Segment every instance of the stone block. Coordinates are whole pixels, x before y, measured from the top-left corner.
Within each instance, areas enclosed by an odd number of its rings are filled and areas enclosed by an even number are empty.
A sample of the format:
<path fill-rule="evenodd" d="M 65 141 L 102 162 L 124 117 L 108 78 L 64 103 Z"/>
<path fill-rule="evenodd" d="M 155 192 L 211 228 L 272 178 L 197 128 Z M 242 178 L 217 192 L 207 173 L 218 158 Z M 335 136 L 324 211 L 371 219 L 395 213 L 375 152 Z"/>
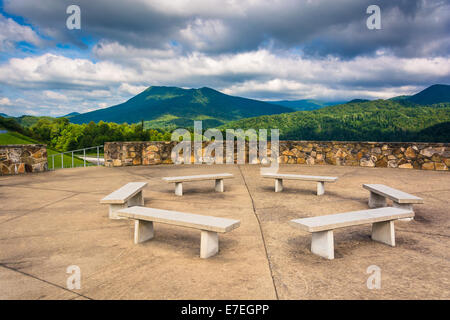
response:
<path fill-rule="evenodd" d="M 405 156 L 409 159 L 415 159 L 417 155 L 416 152 L 416 150 L 412 147 L 411 146 L 407 148 L 405 152 Z M 417 150 L 417 147 L 416 148 Z"/>
<path fill-rule="evenodd" d="M 448 168 L 445 164 L 441 162 L 437 162 L 436 164 L 435 162 L 435 170 L 441 171 L 445 171 L 449 169 Z"/>
<path fill-rule="evenodd" d="M 425 170 L 433 170 L 435 169 L 435 165 L 434 162 L 426 162 L 422 164 L 422 169 Z"/>
<path fill-rule="evenodd" d="M 376 167 L 386 167 L 388 166 L 388 162 L 386 158 L 384 157 L 382 158 L 376 162 Z"/>
<path fill-rule="evenodd" d="M 369 158 L 362 158 L 360 161 L 360 166 L 367 167 L 375 167 L 375 161 L 374 163 L 373 159 Z"/>

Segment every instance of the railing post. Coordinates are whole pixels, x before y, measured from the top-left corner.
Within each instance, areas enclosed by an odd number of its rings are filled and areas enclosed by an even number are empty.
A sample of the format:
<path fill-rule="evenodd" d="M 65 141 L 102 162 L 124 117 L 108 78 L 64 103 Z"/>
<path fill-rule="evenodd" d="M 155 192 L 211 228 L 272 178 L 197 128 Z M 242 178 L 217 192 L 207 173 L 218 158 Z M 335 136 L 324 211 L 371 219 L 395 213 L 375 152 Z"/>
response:
<path fill-rule="evenodd" d="M 72 151 L 72 168 L 74 168 L 74 151 Z"/>
<path fill-rule="evenodd" d="M 63 159 L 63 153 L 61 153 L 61 168 L 64 168 Z"/>
<path fill-rule="evenodd" d="M 83 149 L 83 153 L 84 167 L 86 167 L 86 149 Z"/>
<path fill-rule="evenodd" d="M 54 157 L 54 155 L 52 155 L 52 169 L 55 170 Z"/>
<path fill-rule="evenodd" d="M 99 166 L 99 146 L 97 146 L 97 166 Z"/>

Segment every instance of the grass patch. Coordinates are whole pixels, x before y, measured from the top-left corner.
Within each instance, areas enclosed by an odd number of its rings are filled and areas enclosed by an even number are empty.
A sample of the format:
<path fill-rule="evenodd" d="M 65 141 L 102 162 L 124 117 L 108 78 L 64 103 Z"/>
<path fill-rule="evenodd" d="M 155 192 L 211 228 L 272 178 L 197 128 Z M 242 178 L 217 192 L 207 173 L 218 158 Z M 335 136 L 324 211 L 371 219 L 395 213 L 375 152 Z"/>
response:
<path fill-rule="evenodd" d="M 41 144 L 41 143 L 30 138 L 15 132 L 9 132 L 0 134 L 0 145 L 23 144 Z"/>

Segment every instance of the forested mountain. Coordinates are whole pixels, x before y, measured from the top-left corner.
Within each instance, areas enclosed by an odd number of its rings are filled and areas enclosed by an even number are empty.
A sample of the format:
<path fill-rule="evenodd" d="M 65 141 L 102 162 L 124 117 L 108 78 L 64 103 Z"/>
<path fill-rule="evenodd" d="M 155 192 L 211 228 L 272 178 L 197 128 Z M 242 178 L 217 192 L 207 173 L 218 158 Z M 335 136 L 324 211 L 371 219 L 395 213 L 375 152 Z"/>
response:
<path fill-rule="evenodd" d="M 302 111 L 277 115 L 255 117 L 227 123 L 221 129 L 232 128 L 240 128 L 244 129 L 253 128 L 280 129 L 280 138 L 287 140 L 357 140 L 380 141 L 423 141 L 450 142 L 450 135 L 448 122 L 450 122 L 450 103 L 445 103 L 426 106 L 419 106 L 415 105 L 407 106 L 399 102 L 390 100 L 376 100 L 366 102 L 346 104 L 328 107 L 312 111 Z"/>
<path fill-rule="evenodd" d="M 150 87 L 144 91 L 126 102 L 119 105 L 69 117 L 72 123 L 87 123 L 91 121 L 97 122 L 101 121 L 121 123 L 137 123 L 143 120 L 167 125 L 172 124 L 179 126 L 192 125 L 193 120 L 203 120 L 204 126 L 211 127 L 217 126 L 231 120 L 270 114 L 276 114 L 293 111 L 293 109 L 260 101 L 227 95 L 207 87 L 199 89 L 185 89 L 174 87 Z"/>
<path fill-rule="evenodd" d="M 325 107 L 316 110 L 289 112 L 291 109 L 259 101 L 229 96 L 208 88 L 186 90 L 172 87 L 152 87 L 121 105 L 84 114 L 73 113 L 61 118 L 25 116 L 4 118 L 0 116 L 0 128 L 22 133 L 62 150 L 67 150 L 101 144 L 107 141 L 131 140 L 136 139 L 147 140 L 170 139 L 171 131 L 176 127 L 193 128 L 193 120 L 203 120 L 203 128 L 218 127 L 223 130 L 229 128 L 256 129 L 280 129 L 282 140 L 342 140 L 450 142 L 450 98 L 447 94 L 449 85 L 434 85 L 415 95 L 398 97 L 387 100 L 373 100 L 356 99 L 344 104 Z M 80 125 L 72 123 L 77 119 L 80 123 L 83 117 L 92 117 L 99 122 Z M 145 115 L 153 117 L 141 126 L 140 121 Z M 255 114 L 262 114 L 271 112 L 276 114 L 245 118 Z M 420 105 L 426 101 L 445 101 L 440 103 Z M 134 123 L 130 125 L 118 125 L 128 121 Z M 101 120 L 111 119 L 109 123 Z"/>

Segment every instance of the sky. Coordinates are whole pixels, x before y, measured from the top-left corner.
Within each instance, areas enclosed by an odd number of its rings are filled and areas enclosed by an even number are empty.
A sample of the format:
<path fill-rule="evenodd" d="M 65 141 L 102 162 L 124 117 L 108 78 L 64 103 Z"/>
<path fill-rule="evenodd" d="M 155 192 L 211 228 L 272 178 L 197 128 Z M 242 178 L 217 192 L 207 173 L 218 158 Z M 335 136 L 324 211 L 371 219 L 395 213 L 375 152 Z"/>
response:
<path fill-rule="evenodd" d="M 210 87 L 227 94 L 265 100 L 316 99 L 326 101 L 344 101 L 356 98 L 382 99 L 415 93 L 433 84 L 450 84 L 450 1 L 446 0 L 228 0 L 135 0 L 121 1 L 99 0 L 0 0 L 0 113 L 16 116 L 25 114 L 59 116 L 74 112 L 85 112 L 122 103 L 150 86 L 176 86 L 186 88 Z M 71 14 L 66 13 L 70 4 L 80 7 L 81 29 L 69 29 L 66 23 Z M 366 11 L 371 4 L 380 7 L 381 29 L 368 29 L 366 21 L 372 15 Z"/>

